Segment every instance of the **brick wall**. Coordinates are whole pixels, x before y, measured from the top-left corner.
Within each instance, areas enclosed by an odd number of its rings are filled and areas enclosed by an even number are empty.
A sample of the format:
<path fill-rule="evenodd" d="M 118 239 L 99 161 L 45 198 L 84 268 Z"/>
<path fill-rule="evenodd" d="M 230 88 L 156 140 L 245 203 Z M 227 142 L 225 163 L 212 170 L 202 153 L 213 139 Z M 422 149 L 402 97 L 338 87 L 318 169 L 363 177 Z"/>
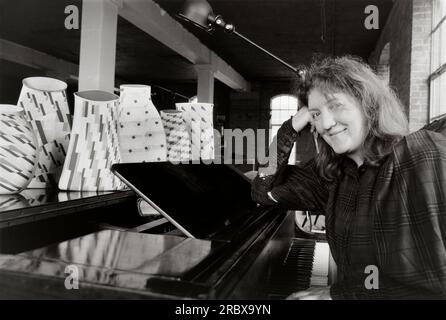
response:
<path fill-rule="evenodd" d="M 405 107 L 406 114 L 409 120 L 411 132 L 423 126 L 428 121 L 429 99 L 429 93 L 428 78 L 430 70 L 430 53 L 431 49 L 430 40 L 431 19 L 432 11 L 432 0 L 395 0 L 393 8 L 382 31 L 374 52 L 370 55 L 369 62 L 379 70 L 379 63 L 382 51 L 385 46 L 390 43 L 389 67 L 390 75 L 390 85 L 396 92 Z"/>
<path fill-rule="evenodd" d="M 371 55 L 369 61 L 371 65 L 378 66 L 382 52 L 386 45 L 390 44 L 389 61 L 390 80 L 389 84 L 396 92 L 406 109 L 406 114 L 409 115 L 410 95 L 410 67 L 411 37 L 412 21 L 411 17 L 412 11 L 412 0 L 396 0 L 386 23 L 382 30 L 381 34 L 375 49 Z"/>

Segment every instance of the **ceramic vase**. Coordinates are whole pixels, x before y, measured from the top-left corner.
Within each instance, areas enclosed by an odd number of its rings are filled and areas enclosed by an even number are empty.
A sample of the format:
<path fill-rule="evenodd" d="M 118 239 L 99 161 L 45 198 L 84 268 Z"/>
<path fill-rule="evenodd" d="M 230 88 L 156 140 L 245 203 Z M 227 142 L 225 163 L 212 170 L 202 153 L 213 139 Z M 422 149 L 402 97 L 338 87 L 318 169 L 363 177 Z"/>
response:
<path fill-rule="evenodd" d="M 162 110 L 160 113 L 166 135 L 167 147 L 167 160 L 171 162 L 177 162 L 186 161 L 190 160 L 190 141 L 188 133 L 186 128 L 186 124 L 183 118 L 183 112 L 178 110 Z"/>
<path fill-rule="evenodd" d="M 25 114 L 22 108 L 12 105 L 0 105 L 0 194 L 10 194 L 19 192 L 28 186 L 34 176 L 37 163 L 38 151 L 37 141 L 30 123 L 26 119 Z"/>
<path fill-rule="evenodd" d="M 75 106 L 72 132 L 66 160 L 63 169 L 59 184 L 60 190 L 85 191 L 107 191 L 123 189 L 124 185 L 110 170 L 112 164 L 120 162 L 121 158 L 120 154 L 117 127 L 118 123 L 117 114 L 117 106 L 119 102 L 119 97 L 113 94 L 103 91 L 84 91 L 75 93 Z"/>
<path fill-rule="evenodd" d="M 18 106 L 24 109 L 27 118 L 30 122 L 36 135 L 39 148 L 38 157 L 38 164 L 36 170 L 34 179 L 29 184 L 28 188 L 37 188 L 56 187 L 63 166 L 70 137 L 71 125 L 71 118 L 69 111 L 66 94 L 67 83 L 56 79 L 44 77 L 31 77 L 24 79 L 18 103 Z"/>
<path fill-rule="evenodd" d="M 187 129 L 189 133 L 191 141 L 191 160 L 197 160 L 204 159 L 202 160 L 214 159 L 215 155 L 214 150 L 213 109 L 213 104 L 207 103 L 177 103 L 175 108 L 183 112 L 183 117 L 185 121 Z"/>
<path fill-rule="evenodd" d="M 120 92 L 121 90 L 118 115 L 119 123 L 118 129 L 122 162 L 126 163 L 133 162 L 155 162 L 166 161 L 167 153 L 166 137 L 160 116 L 151 99 L 151 87 L 144 85 L 120 85 Z"/>

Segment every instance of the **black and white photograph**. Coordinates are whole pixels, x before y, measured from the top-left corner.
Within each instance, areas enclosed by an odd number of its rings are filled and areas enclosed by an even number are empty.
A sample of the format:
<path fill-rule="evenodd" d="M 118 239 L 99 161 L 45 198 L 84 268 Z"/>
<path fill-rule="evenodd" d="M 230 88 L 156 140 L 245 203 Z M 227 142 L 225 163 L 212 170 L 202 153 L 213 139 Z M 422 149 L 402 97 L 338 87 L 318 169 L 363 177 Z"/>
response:
<path fill-rule="evenodd" d="M 143 300 L 166 315 L 180 319 L 251 316 L 271 317 L 310 300 L 446 300 L 446 0 L 0 0 L 0 300 Z"/>

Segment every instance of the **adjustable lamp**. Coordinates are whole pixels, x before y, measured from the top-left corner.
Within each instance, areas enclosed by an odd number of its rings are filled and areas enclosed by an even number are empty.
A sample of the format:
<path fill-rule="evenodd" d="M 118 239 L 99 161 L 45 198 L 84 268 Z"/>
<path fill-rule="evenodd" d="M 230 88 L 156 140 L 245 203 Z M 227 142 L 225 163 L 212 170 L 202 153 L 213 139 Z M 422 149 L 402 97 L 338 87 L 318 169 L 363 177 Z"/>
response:
<path fill-rule="evenodd" d="M 176 15 L 177 17 L 190 23 L 210 33 L 216 28 L 222 28 L 225 32 L 233 34 L 244 40 L 276 60 L 289 69 L 301 76 L 303 71 L 297 69 L 258 45 L 235 30 L 235 25 L 225 22 L 222 16 L 214 14 L 210 5 L 206 0 L 186 0 L 182 12 Z"/>

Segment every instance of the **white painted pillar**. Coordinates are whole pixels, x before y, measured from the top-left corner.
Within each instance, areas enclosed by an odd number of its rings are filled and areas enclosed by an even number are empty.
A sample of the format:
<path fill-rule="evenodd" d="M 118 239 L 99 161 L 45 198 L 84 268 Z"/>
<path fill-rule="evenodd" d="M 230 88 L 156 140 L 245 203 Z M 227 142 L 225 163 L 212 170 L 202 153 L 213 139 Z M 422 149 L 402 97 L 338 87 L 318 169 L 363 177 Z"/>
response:
<path fill-rule="evenodd" d="M 197 84 L 197 101 L 204 103 L 213 103 L 214 99 L 214 72 L 211 64 L 206 64 L 204 65 L 195 65 L 196 70 L 198 79 Z"/>
<path fill-rule="evenodd" d="M 81 36 L 79 70 L 79 91 L 88 90 L 104 90 L 112 93 L 114 88 L 115 68 L 116 47 L 117 29 L 117 20 L 119 7 L 123 4 L 118 0 L 83 0 L 82 11 Z"/>

